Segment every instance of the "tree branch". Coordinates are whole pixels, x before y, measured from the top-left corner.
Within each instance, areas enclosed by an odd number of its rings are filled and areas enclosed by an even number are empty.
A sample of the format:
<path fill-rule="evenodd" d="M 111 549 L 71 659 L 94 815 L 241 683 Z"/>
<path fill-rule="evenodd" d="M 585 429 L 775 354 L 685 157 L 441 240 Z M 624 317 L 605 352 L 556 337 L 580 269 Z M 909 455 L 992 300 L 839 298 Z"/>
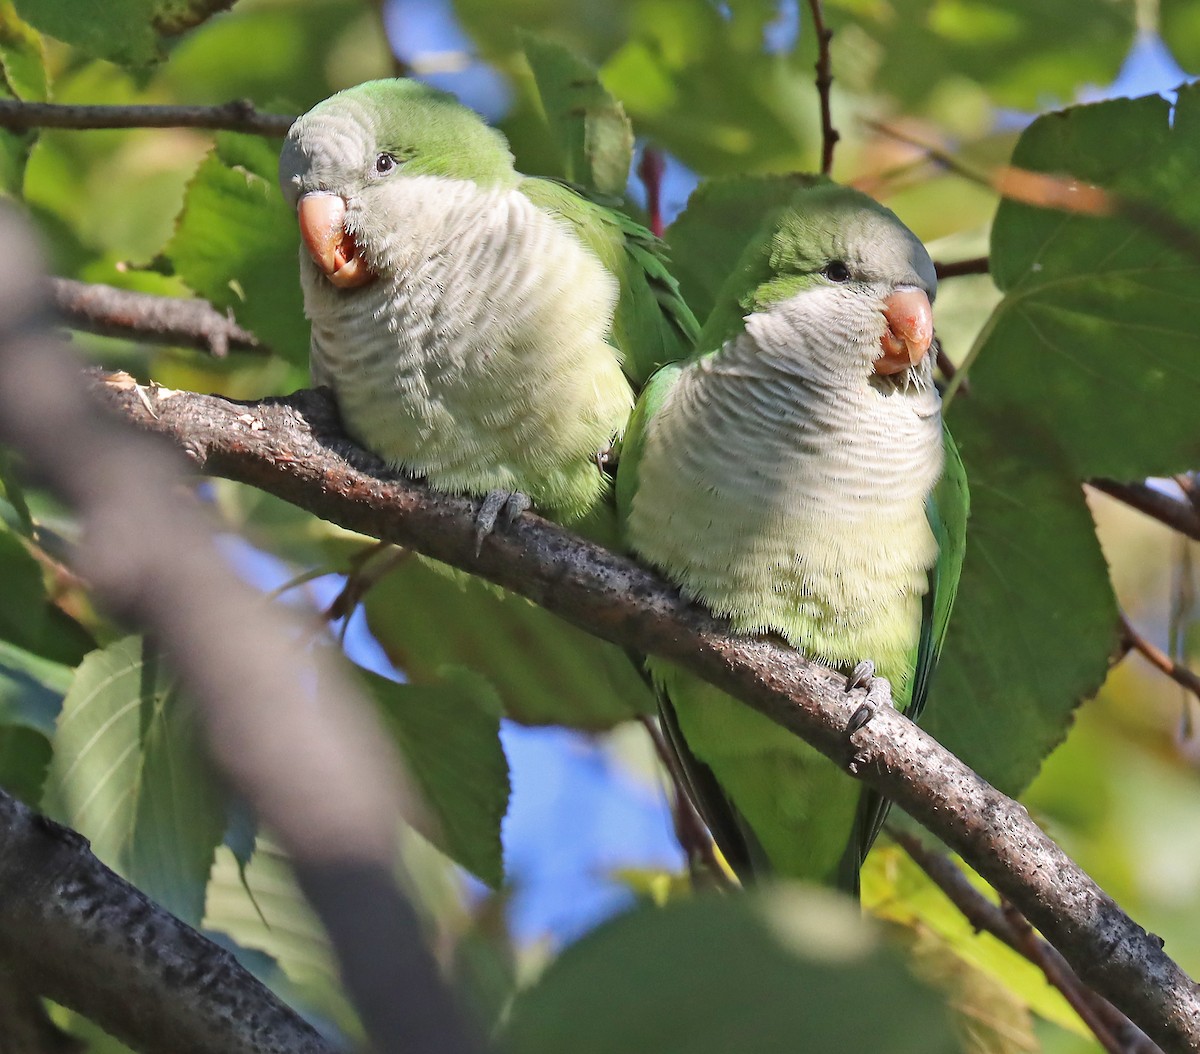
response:
<path fill-rule="evenodd" d="M 862 693 L 846 691 L 846 678 L 807 660 L 775 640 L 731 635 L 725 622 L 711 617 L 647 570 L 530 514 L 488 537 L 476 557 L 474 529 L 477 501 L 436 494 L 421 483 L 397 476 L 346 442 L 329 392 L 305 391 L 252 404 L 156 388 L 138 390 L 126 380 L 93 378 L 93 388 L 110 406 L 142 428 L 173 439 L 201 471 L 251 484 L 349 529 L 416 550 L 521 594 L 583 629 L 612 642 L 673 661 L 765 714 L 880 791 L 956 850 L 1056 946 L 1084 981 L 1111 1000 L 1171 1054 L 1200 1049 L 1200 1004 L 1194 984 L 1164 952 L 1162 941 L 1137 925 L 1034 824 L 1023 807 L 995 790 L 896 710 L 883 710 L 848 744 L 845 729 Z"/>
<path fill-rule="evenodd" d="M 234 131 L 283 138 L 295 117 L 258 111 L 249 100 L 236 100 L 217 106 L 136 105 L 68 105 L 1 99 L 0 104 L 0 127 L 20 132 L 45 127 L 85 130 L 101 129 L 156 128 L 181 127 Z"/>
<path fill-rule="evenodd" d="M 1137 651 L 1153 666 L 1200 701 L 1200 676 L 1187 667 L 1176 662 L 1168 655 L 1148 640 L 1133 627 L 1125 614 L 1120 613 L 1120 627 L 1126 648 Z"/>
<path fill-rule="evenodd" d="M 815 66 L 820 108 L 822 135 L 822 150 L 821 173 L 828 176 L 832 169 L 835 147 L 841 135 L 833 126 L 831 112 L 831 88 L 833 80 L 830 57 L 830 45 L 834 32 L 825 25 L 821 0 L 808 0 L 818 47 L 818 56 Z"/>
<path fill-rule="evenodd" d="M 231 315 L 223 315 L 206 300 L 167 297 L 125 290 L 110 286 L 52 277 L 49 281 L 51 301 L 65 323 L 72 328 L 88 332 L 146 342 L 167 344 L 209 351 L 216 358 L 225 358 L 230 349 L 267 352 L 254 334 L 240 327 Z"/>
<path fill-rule="evenodd" d="M 1076 974 L 1055 948 L 1038 938 L 1024 918 L 1010 904 L 1008 910 L 991 902 L 969 880 L 947 855 L 932 850 L 910 833 L 889 824 L 887 832 L 958 909 L 976 931 L 989 933 L 1041 969 L 1048 982 L 1060 991 L 1105 1048 L 1113 1054 L 1131 1054 L 1132 1047 L 1127 1037 L 1133 1038 L 1138 1054 L 1159 1054 L 1159 1050 L 1113 1005 L 1082 984 Z"/>
<path fill-rule="evenodd" d="M 1190 501 L 1183 502 L 1169 496 L 1143 482 L 1130 483 L 1098 478 L 1087 481 L 1089 486 L 1112 497 L 1194 540 L 1200 540 L 1200 512 Z"/>
<path fill-rule="evenodd" d="M 141 1050 L 184 1050 L 204 1054 L 329 1054 L 334 1049 L 309 1025 L 238 964 L 233 955 L 192 930 L 103 865 L 80 836 L 43 818 L 0 790 L 0 963 L 10 964 L 29 988 L 81 1012 L 113 1035 Z"/>
<path fill-rule="evenodd" d="M 977 257 L 944 263 L 939 261 L 935 261 L 935 270 L 939 280 L 961 276 L 987 274 L 990 272 L 990 260 L 988 256 Z"/>

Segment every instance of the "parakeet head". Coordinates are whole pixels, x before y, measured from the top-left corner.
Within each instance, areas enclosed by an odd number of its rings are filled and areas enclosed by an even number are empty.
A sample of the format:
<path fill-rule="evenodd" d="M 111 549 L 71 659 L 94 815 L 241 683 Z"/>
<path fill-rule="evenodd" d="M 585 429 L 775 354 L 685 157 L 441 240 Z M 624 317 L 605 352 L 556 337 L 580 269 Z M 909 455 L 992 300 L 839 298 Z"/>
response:
<path fill-rule="evenodd" d="M 922 243 L 892 212 L 858 191 L 825 182 L 800 189 L 786 206 L 773 212 L 751 241 L 721 293 L 705 335 L 721 342 L 757 316 L 787 316 L 819 338 L 797 342 L 797 353 L 825 356 L 816 366 L 841 374 L 884 377 L 927 376 L 932 368 L 926 361 L 933 337 L 931 305 L 937 291 L 934 266 Z"/>
<path fill-rule="evenodd" d="M 410 79 L 370 81 L 343 91 L 318 104 L 292 125 L 281 153 L 279 173 L 283 196 L 297 211 L 302 237 L 315 264 L 336 287 L 349 288 L 367 283 L 374 277 L 357 244 L 355 224 L 347 224 L 347 208 L 353 203 L 360 218 L 371 215 L 372 198 L 385 197 L 395 181 L 420 176 L 470 182 L 486 188 L 516 181 L 512 157 L 505 138 L 452 96 Z"/>

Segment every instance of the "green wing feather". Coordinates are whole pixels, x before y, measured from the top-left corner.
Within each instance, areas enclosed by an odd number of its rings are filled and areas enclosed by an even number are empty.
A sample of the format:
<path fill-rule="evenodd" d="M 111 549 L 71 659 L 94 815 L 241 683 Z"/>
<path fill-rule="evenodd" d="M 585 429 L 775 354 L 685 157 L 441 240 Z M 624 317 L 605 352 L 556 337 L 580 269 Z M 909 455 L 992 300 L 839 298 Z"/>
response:
<path fill-rule="evenodd" d="M 943 426 L 945 462 L 942 476 L 926 504 L 927 519 L 938 543 L 938 558 L 929 574 L 929 589 L 925 596 L 922 626 L 914 654 L 910 694 L 904 711 L 911 720 L 918 720 L 924 708 L 932 679 L 944 641 L 957 591 L 966 545 L 966 528 L 969 511 L 969 494 L 964 466 L 949 431 Z M 854 831 L 839 870 L 839 886 L 857 895 L 859 870 L 886 818 L 891 803 L 873 790 L 865 789 L 860 800 Z"/>
<path fill-rule="evenodd" d="M 658 368 L 692 354 L 701 327 L 680 293 L 679 285 L 668 269 L 665 244 L 617 208 L 587 196 L 586 190 L 553 180 L 530 177 L 519 183 L 519 190 L 536 205 L 566 221 L 620 282 L 620 298 L 613 322 L 612 341 L 624 355 L 624 370 L 636 388 L 640 388 Z"/>

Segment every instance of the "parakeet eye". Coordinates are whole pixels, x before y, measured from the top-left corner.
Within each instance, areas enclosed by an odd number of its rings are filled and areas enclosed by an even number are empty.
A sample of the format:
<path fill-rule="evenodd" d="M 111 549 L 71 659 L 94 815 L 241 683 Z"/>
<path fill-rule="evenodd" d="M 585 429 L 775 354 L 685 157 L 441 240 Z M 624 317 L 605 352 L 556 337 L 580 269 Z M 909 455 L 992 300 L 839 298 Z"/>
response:
<path fill-rule="evenodd" d="M 397 164 L 397 159 L 392 154 L 384 152 L 378 155 L 375 161 L 375 170 L 378 175 L 386 175 L 392 172 L 395 168 Z"/>
<path fill-rule="evenodd" d="M 829 280 L 836 283 L 844 283 L 850 280 L 851 275 L 848 267 L 843 261 L 837 260 L 832 260 L 823 269 L 821 273 Z"/>

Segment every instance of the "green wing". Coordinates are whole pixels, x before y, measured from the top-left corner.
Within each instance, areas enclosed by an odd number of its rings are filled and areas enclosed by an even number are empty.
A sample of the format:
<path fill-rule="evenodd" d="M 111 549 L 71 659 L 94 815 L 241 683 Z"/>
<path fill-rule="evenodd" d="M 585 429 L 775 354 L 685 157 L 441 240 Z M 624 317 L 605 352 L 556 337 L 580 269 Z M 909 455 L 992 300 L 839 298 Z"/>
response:
<path fill-rule="evenodd" d="M 925 611 L 915 656 L 911 693 L 906 713 L 912 720 L 918 720 L 925 706 L 932 678 L 944 641 L 959 582 L 965 552 L 967 519 L 969 514 L 969 493 L 964 466 L 949 431 L 943 427 L 945 465 L 941 479 L 927 502 L 927 517 L 939 545 L 938 559 L 930 573 L 930 587 L 925 599 Z"/>
<path fill-rule="evenodd" d="M 586 190 L 548 179 L 525 178 L 518 187 L 532 203 L 566 221 L 620 282 L 620 298 L 613 322 L 612 341 L 624 355 L 624 370 L 636 388 L 640 388 L 655 371 L 666 364 L 691 355 L 699 334 L 699 324 L 680 293 L 678 284 L 668 269 L 665 244 L 618 209 L 587 197 Z"/>
<path fill-rule="evenodd" d="M 617 466 L 615 493 L 622 543 L 627 546 L 627 533 L 626 526 L 638 484 L 638 471 L 645 444 L 647 423 L 661 408 L 683 369 L 683 363 L 675 362 L 660 369 L 648 379 L 630 416 L 626 430 L 615 451 Z"/>
<path fill-rule="evenodd" d="M 912 720 L 918 720 L 924 708 L 945 637 L 958 586 L 966 545 L 966 528 L 969 511 L 969 494 L 965 469 L 949 431 L 943 426 L 945 464 L 942 476 L 926 504 L 928 522 L 938 542 L 938 559 L 929 574 L 929 589 L 925 597 L 922 625 L 914 655 L 913 673 L 907 706 L 897 701 Z M 859 869 L 881 828 L 891 803 L 873 790 L 865 789 L 860 800 L 854 832 L 839 872 L 839 886 L 857 894 Z"/>

